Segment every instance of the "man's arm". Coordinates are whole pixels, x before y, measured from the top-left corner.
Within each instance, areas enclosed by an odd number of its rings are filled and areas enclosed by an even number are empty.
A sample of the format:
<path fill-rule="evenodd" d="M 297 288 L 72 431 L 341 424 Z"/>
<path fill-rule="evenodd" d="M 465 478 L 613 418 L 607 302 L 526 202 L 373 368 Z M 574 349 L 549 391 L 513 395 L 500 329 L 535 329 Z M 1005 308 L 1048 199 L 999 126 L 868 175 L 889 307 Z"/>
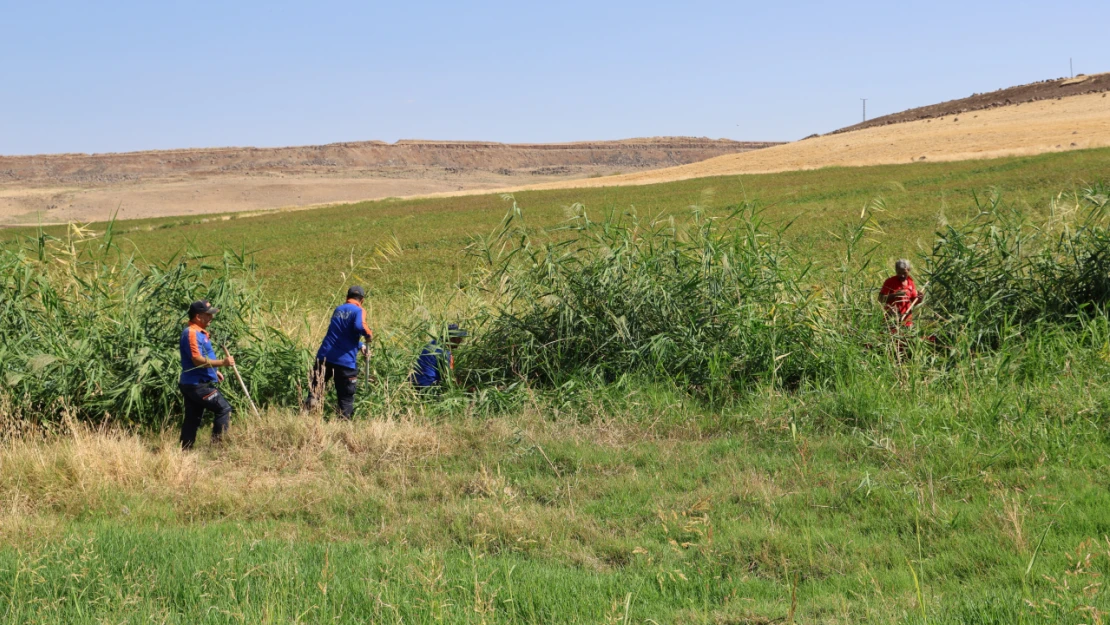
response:
<path fill-rule="evenodd" d="M 232 356 L 224 359 L 217 359 L 209 358 L 202 353 L 195 333 L 190 327 L 188 338 L 191 360 L 194 367 L 201 368 L 214 368 L 234 365 L 234 360 Z"/>
<path fill-rule="evenodd" d="M 371 340 L 373 339 L 373 334 L 366 321 L 366 315 L 365 310 L 360 308 L 358 312 L 357 328 L 361 335 Z"/>
<path fill-rule="evenodd" d="M 214 368 L 230 366 L 234 364 L 234 358 L 230 356 L 223 359 L 212 359 L 194 354 L 192 357 L 192 362 L 195 367 L 202 368 Z"/>

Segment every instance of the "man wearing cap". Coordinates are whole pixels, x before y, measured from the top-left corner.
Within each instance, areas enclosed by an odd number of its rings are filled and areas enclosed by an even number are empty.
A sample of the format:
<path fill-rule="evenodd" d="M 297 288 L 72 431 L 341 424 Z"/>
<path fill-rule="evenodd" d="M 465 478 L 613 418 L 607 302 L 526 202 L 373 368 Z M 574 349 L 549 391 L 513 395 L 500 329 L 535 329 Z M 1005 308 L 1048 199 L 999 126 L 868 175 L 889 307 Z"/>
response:
<path fill-rule="evenodd" d="M 360 341 L 364 337 L 372 341 L 372 332 L 368 326 L 362 305 L 366 292 L 359 286 L 353 286 L 348 290 L 346 302 L 334 310 L 327 333 L 317 353 L 316 362 L 310 382 L 311 386 L 305 405 L 310 409 L 314 408 L 321 399 L 327 382 L 334 379 L 340 417 L 351 420 L 354 412 L 354 399 L 358 381 L 357 355 L 360 351 L 365 353 L 367 347 Z"/>
<path fill-rule="evenodd" d="M 410 377 L 412 384 L 419 390 L 425 390 L 439 387 L 443 384 L 445 375 L 454 372 L 454 356 L 450 349 L 439 345 L 434 338 L 423 350 Z M 452 348 L 458 348 L 468 333 L 460 328 L 457 324 L 448 324 L 448 345 Z"/>
<path fill-rule="evenodd" d="M 191 304 L 189 311 L 189 323 L 183 331 L 179 343 L 182 371 L 179 381 L 179 388 L 184 398 L 185 414 L 180 437 L 182 448 L 188 450 L 194 446 L 197 431 L 201 424 L 203 414 L 206 409 L 214 414 L 212 437 L 213 443 L 218 443 L 229 425 L 232 407 L 214 386 L 224 378 L 215 368 L 235 365 L 233 357 L 218 359 L 212 346 L 206 329 L 219 310 L 206 301 L 198 301 Z"/>

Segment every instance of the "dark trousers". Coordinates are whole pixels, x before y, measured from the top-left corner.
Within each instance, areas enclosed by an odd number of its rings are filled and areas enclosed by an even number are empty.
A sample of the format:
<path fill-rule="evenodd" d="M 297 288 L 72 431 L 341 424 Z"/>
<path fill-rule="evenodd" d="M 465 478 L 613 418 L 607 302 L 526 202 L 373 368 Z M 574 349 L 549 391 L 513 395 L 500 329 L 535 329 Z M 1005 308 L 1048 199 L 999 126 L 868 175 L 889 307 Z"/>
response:
<path fill-rule="evenodd" d="M 321 400 L 328 381 L 334 380 L 338 404 L 338 412 L 342 418 L 352 419 L 354 411 L 354 399 L 357 388 L 358 369 L 344 367 L 318 360 L 313 370 L 310 382 L 311 386 L 307 401 L 308 407 L 313 407 Z M 319 393 L 321 397 L 317 397 L 315 393 Z"/>
<path fill-rule="evenodd" d="M 203 414 L 205 410 L 213 413 L 214 417 L 213 421 L 212 440 L 217 443 L 229 426 L 232 407 L 217 389 L 210 382 L 201 384 L 178 384 L 184 398 L 185 413 L 181 434 L 181 444 L 183 449 L 190 449 L 194 446 L 197 430 L 201 426 Z"/>

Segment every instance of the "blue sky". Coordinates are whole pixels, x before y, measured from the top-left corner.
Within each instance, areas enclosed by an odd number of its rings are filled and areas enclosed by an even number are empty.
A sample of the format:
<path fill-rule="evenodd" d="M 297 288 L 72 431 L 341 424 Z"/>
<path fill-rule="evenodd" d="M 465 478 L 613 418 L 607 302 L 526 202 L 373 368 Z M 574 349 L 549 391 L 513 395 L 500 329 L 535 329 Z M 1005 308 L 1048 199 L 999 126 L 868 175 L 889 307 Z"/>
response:
<path fill-rule="evenodd" d="M 550 142 L 672 135 L 723 137 L 745 140 L 790 140 L 859 122 L 861 97 L 867 97 L 869 117 L 1031 81 L 1067 75 L 1070 56 L 1078 73 L 1110 72 L 1110 48 L 1102 34 L 1110 19 L 1110 2 L 1090 0 L 1054 2 L 639 2 L 483 3 L 395 2 L 73 2 L 0 0 L 0 85 L 0 154 L 115 151 L 233 145 L 273 146 L 400 138 Z"/>

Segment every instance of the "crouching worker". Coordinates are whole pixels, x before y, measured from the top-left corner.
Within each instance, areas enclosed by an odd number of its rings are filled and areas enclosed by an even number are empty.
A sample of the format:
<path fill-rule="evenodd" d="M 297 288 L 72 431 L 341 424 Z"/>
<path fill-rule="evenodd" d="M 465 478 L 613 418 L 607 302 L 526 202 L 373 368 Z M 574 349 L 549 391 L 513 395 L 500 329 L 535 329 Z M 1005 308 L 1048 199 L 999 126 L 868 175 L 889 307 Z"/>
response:
<path fill-rule="evenodd" d="M 206 301 L 198 301 L 191 304 L 189 311 L 189 321 L 180 338 L 180 349 L 182 372 L 179 381 L 179 388 L 184 398 L 185 412 L 180 439 L 182 448 L 187 450 L 193 448 L 197 431 L 201 424 L 204 410 L 214 413 L 212 439 L 217 444 L 229 426 L 232 407 L 213 385 L 223 380 L 223 376 L 215 368 L 235 365 L 233 357 L 218 359 L 209 339 L 206 329 L 219 310 Z"/>
<path fill-rule="evenodd" d="M 364 337 L 372 341 L 372 333 L 367 324 L 362 305 L 366 294 L 361 286 L 353 286 L 348 290 L 346 302 L 334 310 L 327 333 L 317 353 L 316 362 L 310 381 L 309 393 L 305 403 L 307 409 L 314 409 L 322 399 L 327 382 L 334 379 L 340 417 L 350 420 L 354 412 L 354 399 L 357 388 L 358 373 L 357 368 L 357 356 L 360 351 L 366 354 L 366 346 L 360 341 Z"/>
<path fill-rule="evenodd" d="M 453 375 L 454 369 L 454 357 L 450 348 L 457 348 L 467 335 L 466 331 L 459 328 L 458 324 L 449 324 L 448 329 L 447 347 L 439 345 L 435 339 L 429 342 L 418 358 L 414 369 L 410 377 L 410 381 L 417 390 L 425 391 L 433 389 L 441 388 L 446 378 Z"/>

